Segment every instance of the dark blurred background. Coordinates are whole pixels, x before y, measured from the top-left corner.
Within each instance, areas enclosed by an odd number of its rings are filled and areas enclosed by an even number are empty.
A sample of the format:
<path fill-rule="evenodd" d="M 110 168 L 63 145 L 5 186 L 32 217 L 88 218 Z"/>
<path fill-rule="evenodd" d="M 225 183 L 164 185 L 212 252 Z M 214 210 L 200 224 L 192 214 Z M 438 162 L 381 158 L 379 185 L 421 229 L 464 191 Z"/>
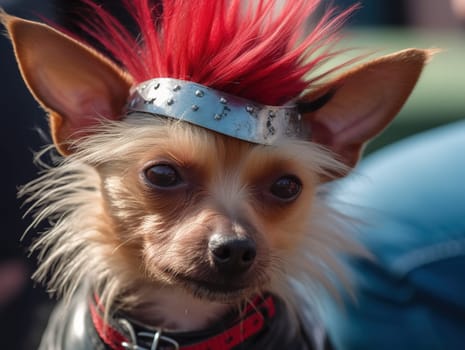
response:
<path fill-rule="evenodd" d="M 33 153 L 49 142 L 46 119 L 43 112 L 27 91 L 19 75 L 9 41 L 4 37 L 0 37 L 1 64 L 0 107 L 3 134 L 0 140 L 0 145 L 3 156 L 1 176 L 0 216 L 2 225 L 0 235 L 0 349 L 35 349 L 53 303 L 48 297 L 41 286 L 34 285 L 29 278 L 35 267 L 35 257 L 27 258 L 27 248 L 34 234 L 35 229 L 20 243 L 20 237 L 30 223 L 30 218 L 22 218 L 21 201 L 16 199 L 17 187 L 36 177 L 37 170 L 32 163 Z M 377 56 L 409 47 L 432 48 L 443 48 L 443 52 L 436 56 L 427 68 L 412 96 L 394 123 L 380 136 L 369 145 L 367 153 L 389 143 L 420 131 L 463 118 L 465 114 L 465 0 L 366 0 L 361 2 L 362 8 L 350 19 L 343 46 L 377 50 Z M 79 12 L 78 1 L 66 0 L 0 0 L 0 4 L 8 13 L 27 18 L 35 19 L 43 17 L 72 28 L 72 22 Z M 113 1 L 105 1 L 106 5 L 123 19 L 127 17 Z M 351 0 L 331 1 L 345 8 L 355 2 Z M 361 51 L 347 53 L 342 60 Z"/>

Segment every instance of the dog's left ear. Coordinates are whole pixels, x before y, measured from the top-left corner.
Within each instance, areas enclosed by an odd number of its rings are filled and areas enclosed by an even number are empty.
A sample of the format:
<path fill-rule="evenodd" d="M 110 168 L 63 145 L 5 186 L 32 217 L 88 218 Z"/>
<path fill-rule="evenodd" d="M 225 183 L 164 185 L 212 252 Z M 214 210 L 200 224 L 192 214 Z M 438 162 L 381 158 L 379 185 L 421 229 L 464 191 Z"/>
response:
<path fill-rule="evenodd" d="M 91 48 L 54 29 L 47 25 L 10 16 L 0 11 L 0 21 L 4 24 L 13 43 L 16 57 L 23 78 L 34 97 L 49 114 L 49 122 L 54 143 L 60 152 L 65 155 L 72 152 L 71 144 L 84 135 L 93 126 L 98 124 L 100 120 L 104 118 L 112 120 L 120 118 L 129 93 L 131 81 L 117 66 Z"/>
<path fill-rule="evenodd" d="M 337 77 L 332 81 L 304 96 L 298 103 L 300 109 L 304 119 L 310 128 L 312 141 L 327 147 L 338 156 L 341 161 L 350 167 L 354 167 L 359 159 L 364 144 L 384 129 L 399 111 L 409 96 L 419 77 L 423 67 L 434 51 L 410 49 L 373 60 Z"/>

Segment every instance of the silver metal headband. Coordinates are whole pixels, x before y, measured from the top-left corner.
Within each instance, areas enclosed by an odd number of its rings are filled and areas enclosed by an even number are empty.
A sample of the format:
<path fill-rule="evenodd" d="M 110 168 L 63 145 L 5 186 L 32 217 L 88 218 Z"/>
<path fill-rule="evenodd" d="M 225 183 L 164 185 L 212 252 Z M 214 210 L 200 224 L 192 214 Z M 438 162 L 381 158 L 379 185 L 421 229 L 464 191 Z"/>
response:
<path fill-rule="evenodd" d="M 299 137 L 302 133 L 301 117 L 296 106 L 269 106 L 260 104 L 195 83 L 171 78 L 156 78 L 144 82 L 137 85 L 132 89 L 127 108 L 128 115 L 137 112 L 164 116 L 188 122 L 207 129 L 236 138 L 254 143 L 269 145 L 279 138 L 286 137 Z"/>

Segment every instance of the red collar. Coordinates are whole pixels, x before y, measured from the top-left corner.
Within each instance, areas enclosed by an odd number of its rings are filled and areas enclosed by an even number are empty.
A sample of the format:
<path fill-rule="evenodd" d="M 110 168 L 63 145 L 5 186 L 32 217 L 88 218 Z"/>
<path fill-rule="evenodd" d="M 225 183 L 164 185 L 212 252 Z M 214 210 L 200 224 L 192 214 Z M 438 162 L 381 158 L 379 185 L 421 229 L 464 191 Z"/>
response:
<path fill-rule="evenodd" d="M 257 298 L 247 306 L 244 318 L 237 320 L 218 333 L 209 333 L 204 339 L 197 339 L 193 341 L 186 340 L 186 335 L 191 333 L 175 333 L 142 329 L 139 328 L 131 337 L 130 332 L 125 332 L 123 327 L 115 322 L 105 322 L 103 315 L 104 311 L 102 306 L 96 302 L 89 302 L 90 313 L 95 330 L 103 342 L 112 350 L 124 350 L 129 348 L 128 345 L 142 345 L 133 343 L 142 341 L 146 344 L 151 344 L 148 348 L 163 349 L 196 350 L 229 350 L 248 340 L 264 330 L 265 326 L 275 315 L 276 311 L 274 298 L 270 294 Z M 153 346 L 157 341 L 160 347 Z M 132 329 L 134 325 L 128 323 Z M 123 344 L 127 344 L 125 348 Z"/>

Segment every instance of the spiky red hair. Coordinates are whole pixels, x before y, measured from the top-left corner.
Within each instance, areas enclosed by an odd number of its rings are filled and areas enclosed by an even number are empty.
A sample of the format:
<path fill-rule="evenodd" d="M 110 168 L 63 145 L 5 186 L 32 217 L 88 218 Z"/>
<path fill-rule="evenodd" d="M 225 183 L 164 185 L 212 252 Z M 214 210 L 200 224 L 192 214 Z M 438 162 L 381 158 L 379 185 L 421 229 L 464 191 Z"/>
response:
<path fill-rule="evenodd" d="M 336 15 L 334 9 L 329 9 L 308 36 L 303 36 L 308 19 L 320 4 L 321 0 L 308 0 L 290 1 L 268 0 L 245 1 L 237 0 L 162 0 L 158 7 L 152 0 L 123 0 L 126 8 L 134 18 L 140 30 L 140 36 L 136 38 L 126 28 L 104 9 L 90 0 L 82 0 L 93 9 L 94 16 L 83 25 L 84 29 L 102 44 L 133 78 L 136 83 L 156 77 L 169 77 L 192 81 L 265 104 L 281 105 L 300 95 L 310 85 L 309 72 L 335 53 L 328 49 L 337 37 L 337 30 L 353 8 Z"/>

